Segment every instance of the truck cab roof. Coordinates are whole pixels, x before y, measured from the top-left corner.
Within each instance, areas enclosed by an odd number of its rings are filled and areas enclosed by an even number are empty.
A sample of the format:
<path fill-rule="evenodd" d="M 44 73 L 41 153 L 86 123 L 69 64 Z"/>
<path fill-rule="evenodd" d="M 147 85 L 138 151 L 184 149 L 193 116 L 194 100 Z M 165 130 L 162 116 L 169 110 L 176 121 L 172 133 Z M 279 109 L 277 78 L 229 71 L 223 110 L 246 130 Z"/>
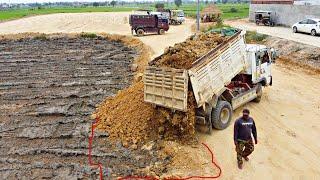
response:
<path fill-rule="evenodd" d="M 264 45 L 254 44 L 246 44 L 246 51 L 251 52 L 255 52 L 259 51 L 263 49 L 264 49 L 268 48 Z"/>

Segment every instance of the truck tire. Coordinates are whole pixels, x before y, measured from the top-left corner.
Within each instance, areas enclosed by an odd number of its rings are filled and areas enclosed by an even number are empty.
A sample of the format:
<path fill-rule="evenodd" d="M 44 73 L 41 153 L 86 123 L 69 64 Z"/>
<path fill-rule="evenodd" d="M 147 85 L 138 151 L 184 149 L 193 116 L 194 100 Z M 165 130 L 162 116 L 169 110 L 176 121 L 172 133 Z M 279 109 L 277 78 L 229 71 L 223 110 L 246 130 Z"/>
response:
<path fill-rule="evenodd" d="M 164 29 L 159 29 L 158 32 L 159 35 L 163 35 L 165 33 Z"/>
<path fill-rule="evenodd" d="M 257 89 L 256 90 L 257 96 L 253 101 L 257 103 L 259 103 L 261 101 L 262 93 L 262 84 L 260 83 L 257 84 Z"/>
<path fill-rule="evenodd" d="M 144 34 L 144 30 L 142 29 L 137 29 L 136 32 L 137 36 L 143 36 Z"/>
<path fill-rule="evenodd" d="M 211 116 L 212 123 L 213 127 L 220 130 L 224 129 L 228 127 L 231 121 L 233 111 L 230 103 L 226 101 L 218 101 L 218 102 L 215 108 L 212 109 Z"/>
<path fill-rule="evenodd" d="M 312 29 L 311 31 L 311 35 L 314 36 L 316 36 L 317 33 L 315 29 Z"/>
<path fill-rule="evenodd" d="M 206 120 L 208 130 L 207 132 L 208 134 L 212 134 L 213 125 L 212 122 L 212 116 L 211 116 L 213 108 L 212 107 L 212 106 L 207 104 L 206 117 L 205 117 L 207 121 Z"/>
<path fill-rule="evenodd" d="M 296 26 L 294 26 L 293 29 L 293 33 L 297 33 L 298 31 Z"/>

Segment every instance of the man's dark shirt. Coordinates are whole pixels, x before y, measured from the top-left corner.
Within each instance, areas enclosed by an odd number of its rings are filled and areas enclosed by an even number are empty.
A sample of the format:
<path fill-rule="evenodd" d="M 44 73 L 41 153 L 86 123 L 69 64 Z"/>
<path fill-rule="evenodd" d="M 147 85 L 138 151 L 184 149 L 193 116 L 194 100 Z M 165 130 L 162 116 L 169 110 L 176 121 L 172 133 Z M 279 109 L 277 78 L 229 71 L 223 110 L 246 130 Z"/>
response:
<path fill-rule="evenodd" d="M 241 118 L 237 119 L 234 125 L 234 140 L 235 142 L 239 140 L 245 140 L 243 141 L 251 140 L 251 132 L 256 142 L 257 138 L 257 133 L 255 124 L 254 120 L 250 117 L 246 120 L 243 119 L 243 117 L 239 117 Z"/>

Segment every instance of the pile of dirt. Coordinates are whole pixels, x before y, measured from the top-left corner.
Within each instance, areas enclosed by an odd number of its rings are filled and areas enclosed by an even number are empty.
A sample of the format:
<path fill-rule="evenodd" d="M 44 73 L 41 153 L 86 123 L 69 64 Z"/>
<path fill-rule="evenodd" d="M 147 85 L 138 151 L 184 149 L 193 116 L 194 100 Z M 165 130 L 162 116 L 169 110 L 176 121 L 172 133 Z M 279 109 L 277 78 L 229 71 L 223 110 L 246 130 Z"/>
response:
<path fill-rule="evenodd" d="M 158 107 L 156 108 L 149 103 L 144 102 L 143 83 L 144 82 L 140 81 L 135 83 L 130 87 L 124 90 L 119 91 L 116 96 L 107 99 L 98 107 L 97 112 L 93 114 L 93 118 L 99 117 L 100 121 L 98 129 L 106 131 L 109 133 L 109 138 L 115 142 L 119 140 L 122 142 L 123 146 L 135 149 L 146 142 L 160 138 L 163 138 L 167 140 L 178 140 L 182 142 L 192 139 L 195 132 L 195 106 L 193 94 L 189 92 L 188 101 L 188 113 L 180 112 L 172 112 L 165 108 Z"/>
<path fill-rule="evenodd" d="M 109 138 L 115 141 L 120 139 L 125 147 L 128 147 L 128 145 L 135 145 L 139 142 L 143 141 L 147 139 L 151 139 L 155 138 L 158 133 L 153 130 L 157 127 L 158 123 L 152 119 L 156 114 L 156 109 L 153 108 L 151 104 L 145 103 L 143 99 L 143 82 L 141 81 L 134 84 L 130 87 L 124 90 L 119 91 L 119 92 L 115 97 L 106 99 L 98 108 L 98 110 L 94 116 L 99 117 L 101 122 L 99 123 L 98 128 L 105 130 L 109 133 Z"/>
<path fill-rule="evenodd" d="M 160 67 L 168 67 L 180 69 L 189 69 L 192 67 L 192 63 L 209 51 L 226 40 L 227 38 L 220 35 L 216 33 L 203 33 L 198 35 L 189 37 L 185 42 L 176 44 L 172 47 L 167 48 L 163 54 L 152 61 L 151 64 Z"/>
<path fill-rule="evenodd" d="M 173 113 L 170 109 L 159 107 L 155 107 L 148 103 L 144 102 L 143 83 L 142 81 L 138 81 L 128 88 L 119 92 L 115 97 L 107 99 L 98 107 L 96 112 L 93 117 L 100 117 L 100 123 L 98 128 L 107 131 L 111 140 L 115 141 L 120 140 L 125 147 L 131 147 L 134 149 L 138 147 L 144 143 L 157 138 L 162 138 L 166 140 L 176 140 L 183 143 L 188 143 L 193 139 L 195 132 L 195 114 L 196 102 L 192 91 L 188 91 L 188 112 L 183 112 L 177 111 Z M 155 66 L 162 67 L 180 68 L 189 69 L 196 60 L 213 48 L 225 41 L 227 39 L 219 35 L 211 33 L 205 34 L 204 33 L 196 36 L 192 36 L 184 42 L 176 44 L 172 47 L 167 48 L 164 54 L 158 57 L 150 63 Z"/>

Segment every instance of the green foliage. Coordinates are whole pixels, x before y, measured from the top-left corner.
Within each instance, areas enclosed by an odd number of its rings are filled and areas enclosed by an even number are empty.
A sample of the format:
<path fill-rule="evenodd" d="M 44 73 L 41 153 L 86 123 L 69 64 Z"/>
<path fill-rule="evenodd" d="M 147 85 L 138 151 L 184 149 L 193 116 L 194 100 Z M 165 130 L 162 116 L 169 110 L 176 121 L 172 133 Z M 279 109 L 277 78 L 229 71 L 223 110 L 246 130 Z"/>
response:
<path fill-rule="evenodd" d="M 182 0 L 174 0 L 175 5 L 178 7 L 180 7 L 182 4 Z"/>
<path fill-rule="evenodd" d="M 237 13 L 238 11 L 239 10 L 234 7 L 231 7 L 230 10 L 231 13 Z"/>
<path fill-rule="evenodd" d="M 22 9 L 0 10 L 0 21 L 3 20 L 9 20 L 21 18 L 26 16 L 37 15 L 47 14 L 60 13 L 72 13 L 93 12 L 120 12 L 131 11 L 139 8 L 134 7 L 116 7 L 118 6 L 112 7 L 100 7 L 102 6 L 96 7 L 87 7 L 83 6 L 85 7 L 63 7 L 55 8 L 57 7 L 50 8 L 46 8 L 42 7 L 41 9 L 34 8 L 28 9 Z"/>
<path fill-rule="evenodd" d="M 114 7 L 117 3 L 118 2 L 114 0 L 109 3 Z"/>
<path fill-rule="evenodd" d="M 134 10 L 141 9 L 150 9 L 154 8 L 154 4 L 143 4 L 135 5 L 117 6 L 115 3 L 118 1 L 110 2 L 111 7 L 109 6 L 105 6 L 89 7 L 85 6 L 81 7 L 53 7 L 51 8 L 47 7 L 43 7 L 40 9 L 35 8 L 31 9 L 18 9 L 4 10 L 0 11 L 0 20 L 9 20 L 21 18 L 26 16 L 37 15 L 47 14 L 60 13 L 71 13 L 94 12 L 121 12 L 126 11 L 128 12 Z M 228 3 L 224 4 L 215 4 L 222 12 L 222 19 L 228 19 L 243 18 L 248 17 L 249 11 L 249 4 L 235 4 Z M 178 8 L 184 11 L 186 16 L 192 17 L 196 17 L 196 3 L 184 3 Z M 175 9 L 176 5 L 171 3 L 167 8 Z M 164 3 L 157 3 L 156 6 L 157 8 L 159 6 L 164 8 Z M 203 2 L 200 6 L 200 11 L 206 6 Z M 232 7 L 237 9 L 236 13 L 230 11 Z"/>
<path fill-rule="evenodd" d="M 46 41 L 44 40 L 49 40 L 46 35 L 47 34 L 38 34 L 40 35 L 36 35 L 34 38 L 34 39 L 39 40 Z"/>
<path fill-rule="evenodd" d="M 156 3 L 155 6 L 156 9 L 164 9 L 164 3 Z"/>
<path fill-rule="evenodd" d="M 98 2 L 94 2 L 92 5 L 95 7 L 99 6 L 99 3 Z"/>
<path fill-rule="evenodd" d="M 222 19 L 231 19 L 244 18 L 248 17 L 249 13 L 249 4 L 234 4 L 229 3 L 225 4 L 215 4 L 222 12 L 222 16 L 221 14 Z M 196 3 L 192 4 L 186 4 L 184 3 L 178 8 L 184 11 L 185 15 L 191 17 L 195 18 L 196 16 Z M 233 7 L 237 9 L 237 13 L 231 12 L 230 13 L 230 9 Z M 203 4 L 200 4 L 200 11 L 206 6 L 204 2 Z M 173 6 L 169 6 L 169 8 L 176 8 Z"/>
<path fill-rule="evenodd" d="M 218 28 L 220 28 L 224 27 L 223 20 L 219 17 L 218 19 L 217 17 L 217 22 L 215 26 Z"/>
<path fill-rule="evenodd" d="M 80 34 L 80 37 L 85 38 L 95 38 L 98 36 L 94 33 L 84 33 L 84 32 Z"/>
<path fill-rule="evenodd" d="M 269 36 L 267 35 L 258 33 L 255 31 L 247 31 L 246 34 L 246 42 L 249 43 L 258 43 L 263 41 Z"/>

